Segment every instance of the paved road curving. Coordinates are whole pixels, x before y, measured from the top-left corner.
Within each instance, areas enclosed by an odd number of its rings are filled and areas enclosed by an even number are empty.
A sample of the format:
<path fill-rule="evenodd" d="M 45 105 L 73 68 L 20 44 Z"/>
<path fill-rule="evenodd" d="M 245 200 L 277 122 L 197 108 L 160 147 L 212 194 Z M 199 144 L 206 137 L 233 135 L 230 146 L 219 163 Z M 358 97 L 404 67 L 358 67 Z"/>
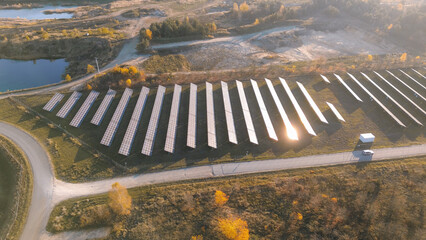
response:
<path fill-rule="evenodd" d="M 47 223 L 50 211 L 49 210 L 52 201 L 54 180 L 54 176 L 48 156 L 46 152 L 40 144 L 30 135 L 20 129 L 0 121 L 0 133 L 10 139 L 21 148 L 26 155 L 31 164 L 33 176 L 33 192 L 28 217 L 20 239 L 24 240 L 39 239 L 41 232 L 45 227 Z"/>
<path fill-rule="evenodd" d="M 299 168 L 355 163 L 365 161 L 373 161 L 426 155 L 426 144 L 403 147 L 376 149 L 373 157 L 362 155 L 360 151 L 348 152 L 281 159 L 221 164 L 202 166 L 152 173 L 135 175 L 79 184 L 66 183 L 55 179 L 48 156 L 42 146 L 31 136 L 22 130 L 4 122 L 0 122 L 0 134 L 4 135 L 16 143 L 26 154 L 31 164 L 34 177 L 34 185 L 30 211 L 21 239 L 25 240 L 51 238 L 50 234 L 46 233 L 45 228 L 51 211 L 56 204 L 66 199 L 85 196 L 107 192 L 111 187 L 111 183 L 118 182 L 128 188 L 132 187 L 194 179 L 210 178 L 253 173 L 257 173 Z M 77 238 L 79 231 L 60 234 L 56 239 L 86 239 L 82 237 Z M 106 230 L 99 232 L 92 236 L 100 236 L 107 233 Z M 84 231 L 79 232 L 83 235 Z"/>

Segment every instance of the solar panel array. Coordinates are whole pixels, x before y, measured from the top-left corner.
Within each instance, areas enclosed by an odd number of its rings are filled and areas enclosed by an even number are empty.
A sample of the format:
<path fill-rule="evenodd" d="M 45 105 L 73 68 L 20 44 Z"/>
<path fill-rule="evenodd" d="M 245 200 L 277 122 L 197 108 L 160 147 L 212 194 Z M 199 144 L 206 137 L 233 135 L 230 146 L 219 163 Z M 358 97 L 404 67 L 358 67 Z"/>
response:
<path fill-rule="evenodd" d="M 397 88 L 387 80 L 381 75 L 378 73 L 374 71 L 375 74 L 377 75 L 385 82 L 395 90 L 407 100 L 414 106 L 424 114 L 426 115 L 426 111 L 424 110 L 414 102 L 407 96 L 403 93 Z"/>
<path fill-rule="evenodd" d="M 345 122 L 344 118 L 342 116 L 335 107 L 334 105 L 328 102 L 325 103 L 330 107 L 330 108 L 336 117 L 340 120 L 344 122 Z"/>
<path fill-rule="evenodd" d="M 400 126 L 405 127 L 405 126 L 392 112 L 377 99 L 373 94 L 358 81 L 352 74 L 348 73 L 347 73 L 367 94 L 388 114 L 388 115 L 392 117 L 392 119 L 400 125 Z"/>
<path fill-rule="evenodd" d="M 245 93 L 243 84 L 240 81 L 236 81 L 237 88 L 239 95 L 240 100 L 247 129 L 249 137 L 251 143 L 258 144 L 258 140 L 256 134 L 254 126 L 250 112 Z"/>
<path fill-rule="evenodd" d="M 139 123 L 149 92 L 149 88 L 143 87 L 140 92 L 136 105 L 134 109 L 128 126 L 121 145 L 119 150 L 119 154 L 121 154 L 125 156 L 129 156 L 130 152 Z"/>
<path fill-rule="evenodd" d="M 59 93 L 55 93 L 55 94 L 48 102 L 43 108 L 45 110 L 50 112 L 51 111 L 56 107 L 59 102 L 63 99 L 64 95 Z"/>
<path fill-rule="evenodd" d="M 411 67 L 412 71 L 413 71 L 422 77 L 426 79 L 426 77 L 422 74 L 416 70 L 412 68 Z"/>
<path fill-rule="evenodd" d="M 117 130 L 119 124 L 121 120 L 128 103 L 132 95 L 133 91 L 132 89 L 126 88 L 113 115 L 113 116 L 105 132 L 101 141 L 101 145 L 102 144 L 106 146 L 110 146 Z"/>
<path fill-rule="evenodd" d="M 401 83 L 411 90 L 416 96 L 421 97 L 425 102 L 426 100 L 426 98 L 421 95 L 421 94 L 416 91 L 411 87 L 395 75 L 391 72 L 387 70 L 385 71 L 387 72 L 391 75 Z"/>
<path fill-rule="evenodd" d="M 307 131 L 310 135 L 316 136 L 316 134 L 312 127 L 311 126 L 303 111 L 298 103 L 291 90 L 284 78 L 279 78 L 283 86 L 293 105 L 296 110 L 297 114 L 298 114 L 299 118 Z"/>
<path fill-rule="evenodd" d="M 170 114 L 167 133 L 166 138 L 165 147 L 164 149 L 166 152 L 173 153 L 175 148 L 175 143 L 177 128 L 179 110 L 180 102 L 182 87 L 179 85 L 175 84 L 174 89 Z"/>
<path fill-rule="evenodd" d="M 162 86 L 159 86 L 157 90 L 157 91 L 151 115 L 150 120 L 145 138 L 141 153 L 147 156 L 151 156 L 152 154 L 155 139 L 157 131 L 159 118 L 161 113 L 162 105 L 166 88 Z"/>
<path fill-rule="evenodd" d="M 235 127 L 230 99 L 229 95 L 228 84 L 225 82 L 221 81 L 221 86 L 223 98 L 225 114 L 225 118 L 227 126 L 228 136 L 229 142 L 236 144 L 238 144 L 237 139 Z"/>
<path fill-rule="evenodd" d="M 400 69 L 398 70 L 401 72 L 406 76 L 416 83 L 423 88 L 426 89 L 426 87 L 423 85 L 418 81 L 402 70 Z"/>
<path fill-rule="evenodd" d="M 335 74 L 334 74 L 335 76 L 344 87 L 355 97 L 355 99 L 361 102 L 363 102 L 360 98 L 343 80 L 339 75 Z"/>
<path fill-rule="evenodd" d="M 303 94 L 309 103 L 311 107 L 314 111 L 320 120 L 322 122 L 328 124 L 328 122 L 322 113 L 319 108 L 314 101 L 308 92 L 305 88 L 300 82 L 296 82 L 301 90 Z"/>
<path fill-rule="evenodd" d="M 275 131 L 268 113 L 263 99 L 258 86 L 257 82 L 253 80 L 251 80 L 251 84 L 253 88 L 259 107 L 265 124 L 269 137 L 273 140 L 278 141 L 278 138 Z"/>
<path fill-rule="evenodd" d="M 61 109 L 60 108 L 59 112 L 55 115 L 61 118 L 65 118 L 71 110 L 77 101 L 78 101 L 82 94 L 80 92 L 74 91 L 72 94 Z"/>
<path fill-rule="evenodd" d="M 212 84 L 208 82 L 206 82 L 206 98 L 207 118 L 207 128 L 208 142 L 208 146 L 212 148 L 217 148 L 216 131 L 215 125 L 214 104 L 213 93 Z"/>
<path fill-rule="evenodd" d="M 109 89 L 100 105 L 97 110 L 94 116 L 91 121 L 91 123 L 95 125 L 99 125 L 103 119 L 103 118 L 107 111 L 116 93 L 116 91 Z"/>
<path fill-rule="evenodd" d="M 405 113 L 414 121 L 418 124 L 422 126 L 424 125 L 418 120 L 402 106 L 391 96 L 387 93 L 368 76 L 362 72 L 360 73 L 368 80 L 378 89 L 389 99 Z"/>
<path fill-rule="evenodd" d="M 320 75 L 322 78 L 326 83 L 330 83 L 330 82 L 326 76 L 320 74 Z"/>
<path fill-rule="evenodd" d="M 95 91 L 91 91 L 90 93 L 79 110 L 70 123 L 71 126 L 75 127 L 79 127 L 96 99 L 98 97 L 99 93 L 100 92 Z"/>
<path fill-rule="evenodd" d="M 294 140 L 298 140 L 298 135 L 296 130 L 292 125 L 284 109 L 272 83 L 270 80 L 265 78 L 265 80 L 267 84 L 269 90 L 277 107 L 284 124 L 286 128 L 286 132 L 289 139 Z"/>
<path fill-rule="evenodd" d="M 188 119 L 187 141 L 187 146 L 195 149 L 196 147 L 196 141 L 197 111 L 197 85 L 191 83 L 190 86 L 189 106 Z"/>

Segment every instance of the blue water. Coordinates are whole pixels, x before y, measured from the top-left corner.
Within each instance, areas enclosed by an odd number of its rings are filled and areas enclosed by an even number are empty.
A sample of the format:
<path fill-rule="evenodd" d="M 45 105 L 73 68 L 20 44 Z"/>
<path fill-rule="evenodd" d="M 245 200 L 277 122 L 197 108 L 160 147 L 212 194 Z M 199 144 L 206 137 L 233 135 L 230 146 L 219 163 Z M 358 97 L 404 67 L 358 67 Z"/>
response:
<path fill-rule="evenodd" d="M 71 7 L 57 6 L 43 6 L 45 7 L 37 8 L 33 8 L 29 9 L 25 8 L 21 9 L 0 9 L 0 18 L 24 18 L 29 20 L 48 19 L 61 19 L 72 18 L 73 14 L 71 13 L 64 13 L 44 14 L 45 9 L 46 10 L 50 10 L 61 9 L 73 8 Z"/>
<path fill-rule="evenodd" d="M 37 87 L 62 81 L 62 75 L 69 64 L 64 59 L 50 60 L 41 59 L 32 61 L 23 61 L 4 59 L 0 59 L 0 92 L 5 92 L 8 90 L 16 90 Z"/>

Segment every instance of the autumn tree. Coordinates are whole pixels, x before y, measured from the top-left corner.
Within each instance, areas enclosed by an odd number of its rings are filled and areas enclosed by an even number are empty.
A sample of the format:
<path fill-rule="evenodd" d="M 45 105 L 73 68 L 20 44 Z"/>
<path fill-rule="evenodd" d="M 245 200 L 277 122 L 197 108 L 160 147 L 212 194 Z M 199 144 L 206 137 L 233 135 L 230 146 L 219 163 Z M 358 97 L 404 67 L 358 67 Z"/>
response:
<path fill-rule="evenodd" d="M 231 219 L 227 218 L 229 219 L 219 219 L 218 224 L 219 230 L 227 239 L 234 240 L 248 240 L 249 238 L 249 231 L 248 227 L 247 222 L 239 218 L 235 219 Z"/>
<path fill-rule="evenodd" d="M 109 200 L 109 205 L 113 212 L 120 215 L 129 215 L 132 204 L 132 200 L 130 195 L 128 193 L 127 189 L 123 186 L 117 182 L 112 185 L 112 189 L 110 190 L 108 194 Z"/>
<path fill-rule="evenodd" d="M 403 53 L 400 58 L 400 60 L 401 62 L 405 62 L 407 59 L 407 53 Z"/>
<path fill-rule="evenodd" d="M 94 73 L 95 71 L 95 69 L 93 65 L 88 64 L 87 67 L 87 73 Z"/>
<path fill-rule="evenodd" d="M 89 84 L 88 83 L 86 87 L 87 89 L 88 90 L 92 90 L 92 86 Z"/>
<path fill-rule="evenodd" d="M 241 4 L 240 5 L 239 10 L 242 12 L 246 12 L 250 10 L 250 9 L 249 5 L 245 2 Z"/>
<path fill-rule="evenodd" d="M 253 24 L 254 25 L 258 25 L 259 24 L 259 20 L 260 19 L 256 18 Z"/>
<path fill-rule="evenodd" d="M 150 29 L 146 29 L 145 33 L 146 37 L 150 40 L 152 39 L 152 31 Z"/>
<path fill-rule="evenodd" d="M 239 10 L 238 4 L 234 2 L 232 11 L 235 13 L 237 13 Z"/>
<path fill-rule="evenodd" d="M 68 73 L 65 78 L 65 81 L 69 82 L 70 81 L 73 79 L 71 77 Z"/>
<path fill-rule="evenodd" d="M 372 55 L 368 55 L 368 57 L 367 57 L 369 61 L 372 61 L 373 60 L 373 56 Z"/>
<path fill-rule="evenodd" d="M 131 87 L 132 82 L 131 79 L 127 79 L 126 81 L 126 85 L 127 87 Z"/>
<path fill-rule="evenodd" d="M 222 206 L 223 205 L 228 201 L 229 197 L 223 192 L 219 190 L 218 189 L 215 193 L 215 202 L 218 206 Z"/>

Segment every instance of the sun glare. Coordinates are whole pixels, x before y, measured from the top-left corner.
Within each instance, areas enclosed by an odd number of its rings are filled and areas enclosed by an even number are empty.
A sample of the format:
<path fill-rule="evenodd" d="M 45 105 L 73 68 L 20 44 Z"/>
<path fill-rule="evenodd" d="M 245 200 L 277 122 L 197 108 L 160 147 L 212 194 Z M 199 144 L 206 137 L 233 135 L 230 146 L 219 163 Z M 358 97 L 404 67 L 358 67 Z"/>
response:
<path fill-rule="evenodd" d="M 298 135 L 296 129 L 293 127 L 291 126 L 287 128 L 287 135 L 290 140 L 299 140 L 298 137 Z"/>

